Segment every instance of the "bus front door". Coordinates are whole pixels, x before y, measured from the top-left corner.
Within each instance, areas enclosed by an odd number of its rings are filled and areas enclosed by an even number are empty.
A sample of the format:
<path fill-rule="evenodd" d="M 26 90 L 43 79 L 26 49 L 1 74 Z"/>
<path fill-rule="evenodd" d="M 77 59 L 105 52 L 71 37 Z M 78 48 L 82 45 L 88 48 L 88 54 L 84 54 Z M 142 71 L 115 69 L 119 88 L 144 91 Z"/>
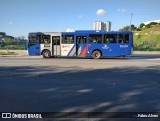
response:
<path fill-rule="evenodd" d="M 87 36 L 76 36 L 76 56 L 85 56 L 87 54 L 88 46 L 86 43 L 87 38 L 86 40 Z"/>
<path fill-rule="evenodd" d="M 52 55 L 55 56 L 60 56 L 60 36 L 52 36 Z"/>

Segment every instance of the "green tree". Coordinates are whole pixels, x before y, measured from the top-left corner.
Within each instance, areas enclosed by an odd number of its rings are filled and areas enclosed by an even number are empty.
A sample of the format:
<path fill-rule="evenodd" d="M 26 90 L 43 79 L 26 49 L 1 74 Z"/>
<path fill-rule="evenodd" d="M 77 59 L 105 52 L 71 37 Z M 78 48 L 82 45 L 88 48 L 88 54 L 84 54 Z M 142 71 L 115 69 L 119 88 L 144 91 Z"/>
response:
<path fill-rule="evenodd" d="M 126 31 L 130 30 L 130 26 L 127 26 L 123 27 L 120 29 L 118 30 L 121 31 Z"/>
<path fill-rule="evenodd" d="M 137 26 L 136 28 L 135 25 L 131 25 L 131 30 L 133 31 L 137 30 Z"/>
<path fill-rule="evenodd" d="M 9 38 L 8 38 L 4 40 L 4 43 L 7 47 L 7 51 L 9 54 L 9 48 L 11 43 L 12 45 L 13 40 Z"/>
<path fill-rule="evenodd" d="M 151 21 L 150 26 L 155 26 L 159 23 L 155 22 L 152 22 Z"/>
<path fill-rule="evenodd" d="M 137 31 L 141 31 L 141 29 L 139 28 L 137 28 Z"/>
<path fill-rule="evenodd" d="M 25 40 L 25 36 L 20 36 L 20 40 Z"/>
<path fill-rule="evenodd" d="M 146 25 L 143 23 L 141 23 L 139 27 L 140 28 L 142 28 Z"/>
<path fill-rule="evenodd" d="M 151 26 L 152 25 L 149 24 L 145 25 L 145 28 L 150 28 Z"/>
<path fill-rule="evenodd" d="M 157 25 L 158 27 L 158 23 L 154 22 L 152 22 L 150 23 L 146 25 L 145 24 L 145 28 L 150 28 Z"/>

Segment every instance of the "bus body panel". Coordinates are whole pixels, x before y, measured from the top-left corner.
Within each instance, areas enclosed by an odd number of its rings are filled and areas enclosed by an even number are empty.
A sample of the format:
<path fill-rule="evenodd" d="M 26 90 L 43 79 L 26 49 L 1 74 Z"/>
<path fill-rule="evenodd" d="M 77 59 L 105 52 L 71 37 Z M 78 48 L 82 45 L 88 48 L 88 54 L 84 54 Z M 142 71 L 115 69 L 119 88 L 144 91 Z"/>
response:
<path fill-rule="evenodd" d="M 31 55 L 41 55 L 41 48 L 40 44 L 32 44 L 34 45 L 31 44 L 29 45 L 27 46 L 29 46 L 28 49 L 28 54 Z"/>
<path fill-rule="evenodd" d="M 122 56 L 131 55 L 132 53 L 130 47 L 131 49 L 131 45 L 129 44 L 97 44 L 99 45 L 95 44 L 89 44 L 88 47 L 89 45 L 88 49 L 88 53 L 87 56 L 92 56 L 92 54 L 94 50 L 98 50 L 101 51 L 103 57 L 109 57 L 118 56 Z"/>
<path fill-rule="evenodd" d="M 75 56 L 76 51 L 76 47 L 75 44 L 61 44 L 61 56 Z"/>
<path fill-rule="evenodd" d="M 88 49 L 88 44 L 77 44 L 78 50 L 77 48 L 78 53 L 77 51 L 77 56 L 81 56 L 82 57 L 87 55 Z"/>

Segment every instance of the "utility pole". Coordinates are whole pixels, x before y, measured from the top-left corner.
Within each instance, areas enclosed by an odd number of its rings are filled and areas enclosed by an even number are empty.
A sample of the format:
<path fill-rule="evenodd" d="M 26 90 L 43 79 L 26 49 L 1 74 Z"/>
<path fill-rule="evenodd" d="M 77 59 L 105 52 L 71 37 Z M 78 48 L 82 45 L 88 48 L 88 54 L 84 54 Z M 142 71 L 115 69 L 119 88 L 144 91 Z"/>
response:
<path fill-rule="evenodd" d="M 130 32 L 131 30 L 132 19 L 133 13 L 131 13 L 130 22 Z"/>

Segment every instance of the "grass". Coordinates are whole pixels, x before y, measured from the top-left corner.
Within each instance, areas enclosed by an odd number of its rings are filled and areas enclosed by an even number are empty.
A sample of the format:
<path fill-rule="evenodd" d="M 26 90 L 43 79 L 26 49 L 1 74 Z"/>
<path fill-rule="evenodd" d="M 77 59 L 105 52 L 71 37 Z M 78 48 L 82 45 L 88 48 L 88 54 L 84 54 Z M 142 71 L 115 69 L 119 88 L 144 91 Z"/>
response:
<path fill-rule="evenodd" d="M 134 43 L 140 44 L 145 41 L 150 41 L 151 43 L 155 43 L 155 47 L 160 47 L 160 35 L 156 34 L 158 35 L 139 35 L 135 36 L 134 34 Z"/>
<path fill-rule="evenodd" d="M 17 55 L 17 53 L 13 52 L 0 52 L 0 55 Z"/>
<path fill-rule="evenodd" d="M 159 31 L 160 31 L 160 27 L 158 26 L 154 26 L 156 27 L 152 27 L 147 29 L 144 29 L 143 28 L 142 33 L 149 33 L 152 32 L 150 33 L 154 32 L 152 33 Z"/>
<path fill-rule="evenodd" d="M 134 32 L 134 48 L 136 51 L 138 47 L 138 50 L 148 50 L 150 51 L 155 50 L 159 51 L 160 49 L 160 27 L 153 27 L 151 28 L 150 28 L 143 30 L 139 32 L 135 31 L 137 32 Z M 138 33 L 138 35 L 135 34 Z"/>

